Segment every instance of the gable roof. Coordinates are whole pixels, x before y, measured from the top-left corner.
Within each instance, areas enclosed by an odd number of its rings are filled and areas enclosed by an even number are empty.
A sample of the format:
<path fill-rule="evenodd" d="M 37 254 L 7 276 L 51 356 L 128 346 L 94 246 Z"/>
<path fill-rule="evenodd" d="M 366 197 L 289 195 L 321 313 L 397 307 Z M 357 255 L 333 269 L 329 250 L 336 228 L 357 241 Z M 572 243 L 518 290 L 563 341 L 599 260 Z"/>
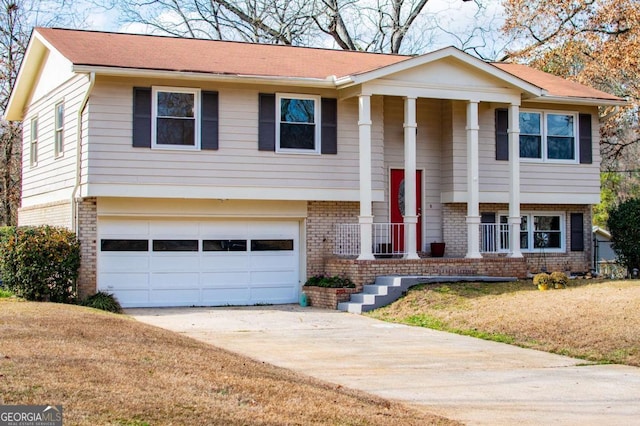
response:
<path fill-rule="evenodd" d="M 491 74 L 536 99 L 592 104 L 623 104 L 624 100 L 608 94 L 522 65 L 506 64 L 490 64 L 452 47 L 417 56 L 396 55 L 325 49 L 211 40 L 50 28 L 35 28 L 5 113 L 6 119 L 20 120 L 39 66 L 47 50 L 56 51 L 70 62 L 74 72 L 103 74 L 148 76 L 152 74 L 169 74 L 199 78 L 256 78 L 318 85 L 340 88 L 339 82 L 356 84 L 447 57 L 454 57 L 480 71 Z"/>

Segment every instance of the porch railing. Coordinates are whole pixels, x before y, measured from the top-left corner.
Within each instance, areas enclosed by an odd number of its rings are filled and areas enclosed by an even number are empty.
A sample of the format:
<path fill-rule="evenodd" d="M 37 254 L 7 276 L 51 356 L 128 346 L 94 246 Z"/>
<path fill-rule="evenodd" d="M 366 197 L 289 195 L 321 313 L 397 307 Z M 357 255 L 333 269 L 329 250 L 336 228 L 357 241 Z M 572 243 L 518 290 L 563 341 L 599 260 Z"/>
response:
<path fill-rule="evenodd" d="M 404 241 L 404 223 L 374 223 L 372 228 L 373 236 L 373 243 L 372 250 L 374 255 L 381 256 L 387 255 L 392 256 L 405 254 Z M 497 253 L 509 251 L 509 224 L 482 223 L 480 227 L 480 252 L 485 253 Z M 334 254 L 340 256 L 358 256 L 360 252 L 360 224 L 356 223 L 336 224 L 335 229 L 335 237 Z"/>
<path fill-rule="evenodd" d="M 382 256 L 387 255 L 392 256 L 405 254 L 404 245 L 404 224 L 400 223 L 374 223 L 372 227 L 372 251 L 374 255 Z M 337 224 L 335 227 L 335 237 L 334 254 L 341 256 L 358 256 L 360 253 L 360 224 Z"/>
<path fill-rule="evenodd" d="M 482 223 L 480 226 L 480 251 L 483 253 L 494 253 L 509 251 L 509 224 Z"/>

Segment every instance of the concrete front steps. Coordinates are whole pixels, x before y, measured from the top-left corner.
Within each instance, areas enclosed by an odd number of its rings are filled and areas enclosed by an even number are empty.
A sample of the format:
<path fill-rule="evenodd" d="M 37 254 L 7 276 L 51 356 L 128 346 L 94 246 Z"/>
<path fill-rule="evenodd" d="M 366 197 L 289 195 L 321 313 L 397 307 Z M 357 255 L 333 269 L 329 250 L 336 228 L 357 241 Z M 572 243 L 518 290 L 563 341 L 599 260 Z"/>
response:
<path fill-rule="evenodd" d="M 338 310 L 358 314 L 376 309 L 389 304 L 401 297 L 411 287 L 420 284 L 440 283 L 451 282 L 496 282 L 517 281 L 515 277 L 466 276 L 465 276 L 378 276 L 374 284 L 364 285 L 363 292 L 351 295 L 349 302 L 343 302 L 338 304 Z"/>

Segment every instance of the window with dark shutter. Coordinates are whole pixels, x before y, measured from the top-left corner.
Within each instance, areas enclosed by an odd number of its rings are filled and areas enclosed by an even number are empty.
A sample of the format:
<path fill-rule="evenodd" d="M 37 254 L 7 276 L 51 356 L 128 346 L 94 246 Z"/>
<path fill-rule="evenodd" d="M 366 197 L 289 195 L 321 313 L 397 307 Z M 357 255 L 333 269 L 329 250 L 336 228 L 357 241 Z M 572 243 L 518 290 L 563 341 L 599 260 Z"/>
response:
<path fill-rule="evenodd" d="M 202 112 L 201 121 L 201 149 L 206 150 L 218 150 L 218 92 L 201 91 L 201 97 Z"/>
<path fill-rule="evenodd" d="M 151 148 L 151 124 L 152 116 L 151 111 L 152 107 L 151 96 L 151 88 L 134 87 L 133 92 L 133 147 L 142 147 Z"/>
<path fill-rule="evenodd" d="M 571 213 L 570 223 L 571 229 L 571 251 L 584 251 L 584 228 L 583 213 Z"/>
<path fill-rule="evenodd" d="M 592 164 L 592 118 L 590 114 L 579 114 L 579 141 L 580 159 L 580 163 L 585 164 Z"/>
<path fill-rule="evenodd" d="M 497 109 L 495 110 L 496 156 L 496 160 L 504 161 L 508 161 L 509 157 L 509 153 L 508 148 L 509 148 L 508 127 L 508 109 Z"/>

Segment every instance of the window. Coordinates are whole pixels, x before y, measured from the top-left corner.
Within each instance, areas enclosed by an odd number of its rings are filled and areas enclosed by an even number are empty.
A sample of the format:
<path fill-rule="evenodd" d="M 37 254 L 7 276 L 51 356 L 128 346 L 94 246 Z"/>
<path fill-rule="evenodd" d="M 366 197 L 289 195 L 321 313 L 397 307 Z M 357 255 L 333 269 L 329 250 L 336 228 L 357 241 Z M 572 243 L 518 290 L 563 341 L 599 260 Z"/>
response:
<path fill-rule="evenodd" d="M 154 87 L 152 101 L 152 140 L 154 148 L 191 149 L 200 149 L 200 144 L 199 132 L 200 126 L 199 108 L 200 94 L 199 90 L 174 88 Z"/>
<path fill-rule="evenodd" d="M 564 215 L 553 213 L 537 213 L 522 214 L 520 229 L 520 247 L 522 251 L 535 252 L 561 252 L 565 251 L 565 237 Z M 509 231 L 508 227 L 501 227 L 500 250 L 505 251 L 509 250 Z M 500 225 L 508 224 L 508 215 L 500 214 Z"/>
<path fill-rule="evenodd" d="M 30 129 L 30 166 L 37 166 L 37 157 L 38 151 L 37 153 L 38 137 L 38 121 L 37 117 L 31 120 Z"/>
<path fill-rule="evenodd" d="M 197 252 L 199 249 L 199 240 L 153 240 L 153 252 Z"/>
<path fill-rule="evenodd" d="M 268 240 L 251 240 L 251 251 L 294 251 L 293 240 L 289 239 L 278 239 Z"/>
<path fill-rule="evenodd" d="M 54 152 L 56 157 L 62 155 L 64 152 L 64 103 L 62 102 L 55 105 L 55 129 Z"/>
<path fill-rule="evenodd" d="M 207 252 L 210 251 L 247 251 L 247 240 L 203 240 L 203 251 Z"/>
<path fill-rule="evenodd" d="M 575 161 L 577 149 L 576 127 L 577 123 L 576 115 L 571 113 L 521 111 L 519 120 L 520 130 L 520 157 L 526 159 L 538 159 L 544 161 Z"/>
<path fill-rule="evenodd" d="M 101 251 L 129 252 L 144 252 L 148 251 L 149 244 L 148 240 L 130 239 L 101 239 Z"/>
<path fill-rule="evenodd" d="M 304 95 L 276 95 L 277 108 L 276 111 L 277 115 L 276 136 L 277 145 L 276 152 L 320 153 L 320 97 Z"/>

